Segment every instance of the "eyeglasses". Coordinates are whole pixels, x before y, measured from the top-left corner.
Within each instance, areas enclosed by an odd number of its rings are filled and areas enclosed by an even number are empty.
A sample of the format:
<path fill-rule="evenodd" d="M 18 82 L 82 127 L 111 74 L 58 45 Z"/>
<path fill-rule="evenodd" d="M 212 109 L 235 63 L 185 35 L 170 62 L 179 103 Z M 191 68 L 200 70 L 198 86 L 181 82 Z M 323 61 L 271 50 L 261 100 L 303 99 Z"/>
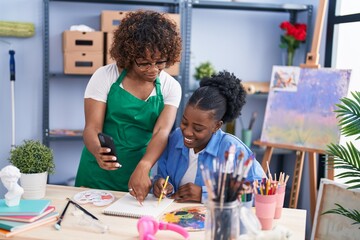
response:
<path fill-rule="evenodd" d="M 165 68 L 167 62 L 166 60 L 164 61 L 160 61 L 153 63 L 137 63 L 137 62 L 135 59 L 134 61 L 138 67 L 141 71 L 145 71 L 149 70 L 152 66 L 156 66 L 158 69 L 162 69 Z"/>

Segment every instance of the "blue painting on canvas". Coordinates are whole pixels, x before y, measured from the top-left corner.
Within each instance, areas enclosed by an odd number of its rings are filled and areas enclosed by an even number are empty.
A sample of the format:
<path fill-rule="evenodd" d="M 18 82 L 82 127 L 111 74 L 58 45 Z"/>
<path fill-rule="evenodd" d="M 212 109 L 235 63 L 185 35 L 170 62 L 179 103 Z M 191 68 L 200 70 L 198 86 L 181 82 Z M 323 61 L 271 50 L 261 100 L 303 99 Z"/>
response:
<path fill-rule="evenodd" d="M 270 90 L 268 98 L 261 137 L 261 141 L 264 142 L 294 146 L 318 150 L 326 150 L 328 143 L 338 143 L 340 138 L 340 131 L 338 125 L 338 121 L 334 112 L 336 108 L 335 104 L 340 103 L 340 99 L 347 96 L 350 79 L 351 70 L 340 70 L 327 68 L 319 69 L 279 66 L 274 66 L 271 79 Z"/>

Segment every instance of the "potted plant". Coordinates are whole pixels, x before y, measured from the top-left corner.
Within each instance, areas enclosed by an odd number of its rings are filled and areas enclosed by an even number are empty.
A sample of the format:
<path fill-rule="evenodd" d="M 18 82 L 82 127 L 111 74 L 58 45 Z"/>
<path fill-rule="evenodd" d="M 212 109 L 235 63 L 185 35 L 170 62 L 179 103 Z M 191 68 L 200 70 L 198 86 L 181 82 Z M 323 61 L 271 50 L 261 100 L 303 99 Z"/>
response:
<path fill-rule="evenodd" d="M 349 185 L 348 189 L 356 189 L 360 188 L 360 151 L 356 146 L 355 142 L 360 140 L 360 92 L 356 91 L 351 93 L 354 99 L 346 98 L 347 97 L 341 99 L 341 103 L 336 105 L 340 109 L 334 110 L 337 114 L 337 118 L 340 118 L 339 125 L 342 134 L 348 137 L 353 136 L 356 140 L 347 142 L 345 146 L 340 144 L 335 144 L 331 143 L 328 147 L 327 153 L 330 157 L 326 161 L 328 167 L 335 169 L 343 169 L 344 171 L 334 176 L 346 180 L 345 184 Z M 360 224 L 360 209 L 347 209 L 339 204 L 334 204 L 338 207 L 325 212 L 323 214 L 335 213 L 349 218 L 355 221 L 354 224 Z"/>
<path fill-rule="evenodd" d="M 19 169 L 21 173 L 20 184 L 24 189 L 23 199 L 39 199 L 44 197 L 45 195 L 46 186 L 48 174 L 53 173 L 55 168 L 53 153 L 51 149 L 43 144 L 39 141 L 35 140 L 25 140 L 22 144 L 17 146 L 11 150 L 9 159 L 10 163 Z"/>
<path fill-rule="evenodd" d="M 214 73 L 215 75 L 216 71 L 212 64 L 211 63 L 207 61 L 207 62 L 202 63 L 197 67 L 195 68 L 195 72 L 194 77 L 196 80 L 200 80 L 205 77 L 211 77 Z"/>

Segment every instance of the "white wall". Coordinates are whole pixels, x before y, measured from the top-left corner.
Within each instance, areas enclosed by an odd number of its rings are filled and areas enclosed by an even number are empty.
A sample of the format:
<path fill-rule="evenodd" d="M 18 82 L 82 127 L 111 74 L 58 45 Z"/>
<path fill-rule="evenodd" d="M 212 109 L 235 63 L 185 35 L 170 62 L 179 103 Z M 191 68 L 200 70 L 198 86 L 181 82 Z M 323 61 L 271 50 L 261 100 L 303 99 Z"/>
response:
<path fill-rule="evenodd" d="M 15 116 L 16 136 L 15 143 L 19 144 L 25 139 L 36 139 L 41 140 L 42 136 L 42 38 L 42 25 L 43 21 L 42 4 L 42 0 L 34 0 L 30 1 L 24 0 L 8 1 L 0 0 L 0 21 L 32 22 L 36 28 L 34 37 L 26 38 L 14 38 L 0 37 L 0 131 L 1 135 L 0 146 L 0 167 L 7 165 L 11 143 L 11 104 L 9 64 L 9 49 L 15 50 L 16 79 L 15 84 Z M 4 42 L 9 42 L 11 46 Z"/>

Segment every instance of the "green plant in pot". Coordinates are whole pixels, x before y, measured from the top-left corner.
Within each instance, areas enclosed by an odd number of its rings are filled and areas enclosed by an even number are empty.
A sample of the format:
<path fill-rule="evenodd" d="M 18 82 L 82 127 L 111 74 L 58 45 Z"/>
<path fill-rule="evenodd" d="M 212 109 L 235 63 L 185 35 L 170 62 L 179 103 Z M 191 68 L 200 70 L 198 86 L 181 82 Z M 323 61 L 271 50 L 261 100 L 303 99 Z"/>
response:
<path fill-rule="evenodd" d="M 19 169 L 21 173 L 20 184 L 24 189 L 23 198 L 28 199 L 39 199 L 45 197 L 46 186 L 48 174 L 52 174 L 55 168 L 53 152 L 50 148 L 46 146 L 39 141 L 35 140 L 24 140 L 23 143 L 17 146 L 10 151 L 10 155 L 9 159 L 10 163 Z"/>
<path fill-rule="evenodd" d="M 326 160 L 327 168 L 340 169 L 345 170 L 339 173 L 334 176 L 346 180 L 345 184 L 349 185 L 348 189 L 360 189 L 360 150 L 356 148 L 354 143 L 360 140 L 360 92 L 356 91 L 351 93 L 354 99 L 351 99 L 346 97 L 341 99 L 341 103 L 336 105 L 339 108 L 335 111 L 339 119 L 339 125 L 342 135 L 349 137 L 351 136 L 356 137 L 354 141 L 346 142 L 346 145 L 337 144 L 333 144 L 328 145 L 327 153 L 330 157 Z M 339 214 L 355 221 L 354 224 L 360 224 L 360 209 L 347 209 L 339 204 L 335 204 L 337 208 L 325 212 L 322 214 L 330 214 L 328 213 Z"/>
<path fill-rule="evenodd" d="M 214 73 L 215 75 L 216 71 L 214 67 L 211 63 L 207 61 L 207 62 L 202 63 L 197 67 L 195 69 L 194 77 L 195 79 L 200 81 L 202 78 L 207 77 L 211 77 Z"/>

